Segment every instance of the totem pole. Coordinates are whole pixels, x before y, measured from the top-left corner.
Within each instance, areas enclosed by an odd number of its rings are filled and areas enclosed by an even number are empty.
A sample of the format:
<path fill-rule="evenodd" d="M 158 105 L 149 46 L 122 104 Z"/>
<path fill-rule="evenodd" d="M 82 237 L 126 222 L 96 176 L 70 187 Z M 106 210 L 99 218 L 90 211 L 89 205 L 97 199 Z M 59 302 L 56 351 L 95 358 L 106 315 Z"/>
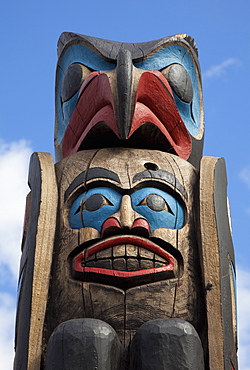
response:
<path fill-rule="evenodd" d="M 27 200 L 20 270 L 19 295 L 16 328 L 16 343 L 15 370 L 56 370 L 185 369 L 237 369 L 237 347 L 235 303 L 235 266 L 226 189 L 227 185 L 225 166 L 223 158 L 202 157 L 204 130 L 202 91 L 197 49 L 192 38 L 186 35 L 177 35 L 149 42 L 134 44 L 114 42 L 72 33 L 62 33 L 58 45 L 58 63 L 56 75 L 55 166 L 49 153 L 34 153 L 30 160 L 29 179 L 30 191 Z"/>

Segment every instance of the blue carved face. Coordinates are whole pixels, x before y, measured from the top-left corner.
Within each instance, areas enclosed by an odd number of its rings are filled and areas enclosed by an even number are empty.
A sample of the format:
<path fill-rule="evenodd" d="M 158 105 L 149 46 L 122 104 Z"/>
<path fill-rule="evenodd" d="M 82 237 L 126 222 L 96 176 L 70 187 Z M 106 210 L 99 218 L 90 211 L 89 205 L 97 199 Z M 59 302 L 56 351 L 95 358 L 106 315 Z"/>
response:
<path fill-rule="evenodd" d="M 65 162 L 69 171 L 63 184 L 67 185 L 61 194 L 62 209 L 63 213 L 62 221 L 71 241 L 68 260 L 71 264 L 72 277 L 77 280 L 95 282 L 113 285 L 125 290 L 134 286 L 183 276 L 183 257 L 180 248 L 186 244 L 185 238 L 189 224 L 189 211 L 192 200 L 191 185 L 195 179 L 196 170 L 188 163 L 189 171 L 182 175 L 182 160 L 174 156 L 153 151 L 149 152 L 134 149 L 118 148 L 108 149 L 93 151 L 83 151 L 75 154 Z M 77 159 L 75 175 L 71 167 L 71 159 Z"/>
<path fill-rule="evenodd" d="M 127 212 L 134 220 L 142 218 L 148 222 L 151 232 L 159 228 L 180 229 L 184 224 L 184 211 L 183 207 L 175 197 L 168 193 L 160 189 L 152 187 L 147 187 L 134 191 L 131 195 L 126 195 L 126 206 L 124 206 L 123 199 L 124 195 L 113 189 L 108 187 L 97 187 L 89 190 L 80 195 L 73 203 L 70 209 L 69 216 L 69 222 L 72 229 L 79 229 L 85 227 L 93 228 L 101 232 L 103 223 L 110 217 L 115 217 L 123 228 L 123 215 Z"/>

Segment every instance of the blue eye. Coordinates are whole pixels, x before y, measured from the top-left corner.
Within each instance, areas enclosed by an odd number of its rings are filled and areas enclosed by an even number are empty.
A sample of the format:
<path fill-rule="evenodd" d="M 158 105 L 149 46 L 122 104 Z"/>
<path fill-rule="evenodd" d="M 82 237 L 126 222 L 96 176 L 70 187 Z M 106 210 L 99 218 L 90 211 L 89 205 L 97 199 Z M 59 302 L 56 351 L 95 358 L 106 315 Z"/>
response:
<path fill-rule="evenodd" d="M 155 188 L 144 188 L 137 191 L 131 195 L 133 208 L 136 212 L 140 214 L 146 218 L 150 225 L 151 232 L 159 228 L 163 228 L 180 229 L 184 224 L 184 209 L 176 199 L 171 195 L 159 189 Z"/>
<path fill-rule="evenodd" d="M 70 209 L 69 214 L 69 223 L 71 228 L 75 229 L 79 229 L 85 227 L 89 227 L 94 228 L 100 232 L 103 223 L 106 219 L 119 210 L 121 202 L 121 194 L 110 188 L 101 187 L 97 187 L 85 192 L 78 197 L 73 203 Z"/>

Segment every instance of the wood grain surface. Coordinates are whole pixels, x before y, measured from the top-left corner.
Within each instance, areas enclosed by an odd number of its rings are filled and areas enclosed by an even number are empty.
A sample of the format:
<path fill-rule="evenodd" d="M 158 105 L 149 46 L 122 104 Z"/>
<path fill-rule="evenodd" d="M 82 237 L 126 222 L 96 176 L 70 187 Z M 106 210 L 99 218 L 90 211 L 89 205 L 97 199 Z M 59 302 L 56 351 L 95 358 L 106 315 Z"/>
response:
<path fill-rule="evenodd" d="M 230 223 L 230 216 L 228 212 L 228 204 L 226 192 L 227 184 L 225 162 L 223 158 L 211 157 L 203 157 L 201 163 L 200 188 L 200 206 L 202 262 L 206 295 L 208 330 L 209 365 L 211 370 L 237 368 L 237 356 L 235 300 L 234 287 L 231 280 L 231 266 L 235 266 Z"/>
<path fill-rule="evenodd" d="M 14 369 L 37 370 L 40 366 L 42 350 L 42 335 L 48 296 L 48 292 L 50 277 L 50 271 L 52 262 L 56 222 L 57 200 L 58 202 L 57 187 L 53 160 L 51 155 L 47 153 L 34 153 L 31 158 L 29 172 L 29 183 L 31 190 L 27 204 L 25 228 L 23 244 L 23 250 L 20 269 L 20 293 L 18 305 L 16 331 L 16 355 Z"/>

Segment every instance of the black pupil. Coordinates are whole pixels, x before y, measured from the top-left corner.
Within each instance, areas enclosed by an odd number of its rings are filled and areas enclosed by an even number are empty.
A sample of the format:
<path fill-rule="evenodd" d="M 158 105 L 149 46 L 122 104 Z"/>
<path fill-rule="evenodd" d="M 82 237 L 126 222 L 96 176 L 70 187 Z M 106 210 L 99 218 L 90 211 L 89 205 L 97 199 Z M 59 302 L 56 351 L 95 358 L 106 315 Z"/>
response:
<path fill-rule="evenodd" d="M 82 69 L 80 65 L 78 64 L 72 64 L 68 69 L 63 79 L 62 85 L 61 94 L 62 101 L 66 101 L 70 99 L 79 89 L 81 85 L 82 79 Z"/>
<path fill-rule="evenodd" d="M 88 211 L 95 211 L 99 209 L 103 206 L 103 200 L 104 200 L 102 195 L 100 194 L 93 194 L 85 201 L 84 208 Z"/>
<path fill-rule="evenodd" d="M 158 212 L 164 210 L 166 203 L 164 199 L 160 196 L 156 194 L 150 194 L 146 199 L 146 203 L 149 208 L 153 210 Z"/>
<path fill-rule="evenodd" d="M 171 87 L 175 92 L 180 99 L 187 103 L 191 103 L 193 98 L 193 92 L 192 83 L 190 78 L 187 72 L 184 67 L 178 64 L 175 64 L 170 67 L 169 74 L 169 83 Z"/>

